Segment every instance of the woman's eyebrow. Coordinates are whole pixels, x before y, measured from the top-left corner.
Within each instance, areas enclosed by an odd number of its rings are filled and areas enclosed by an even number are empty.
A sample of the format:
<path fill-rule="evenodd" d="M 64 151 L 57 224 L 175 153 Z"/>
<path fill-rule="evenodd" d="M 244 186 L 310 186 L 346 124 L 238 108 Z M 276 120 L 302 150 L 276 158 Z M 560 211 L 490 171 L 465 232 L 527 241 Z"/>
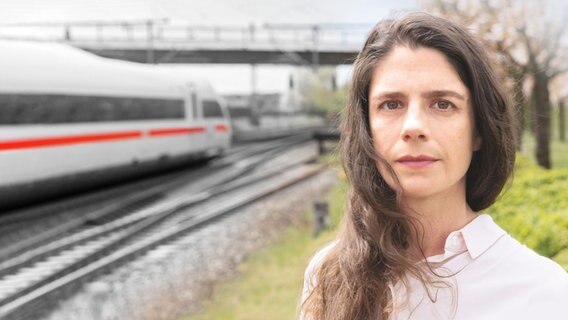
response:
<path fill-rule="evenodd" d="M 452 97 L 462 100 L 467 100 L 465 96 L 455 91 L 451 90 L 435 90 L 433 91 L 429 91 L 422 94 L 423 97 L 428 98 Z M 371 101 L 386 99 L 400 99 L 406 97 L 405 93 L 398 91 L 383 91 L 371 97 Z"/>
<path fill-rule="evenodd" d="M 429 91 L 421 95 L 426 98 L 447 97 L 453 97 L 462 100 L 466 100 L 465 96 L 457 92 L 450 90 L 437 90 L 433 91 Z"/>
<path fill-rule="evenodd" d="M 370 100 L 372 101 L 384 99 L 399 99 L 405 97 L 405 94 L 401 92 L 395 91 L 384 91 L 372 96 Z"/>

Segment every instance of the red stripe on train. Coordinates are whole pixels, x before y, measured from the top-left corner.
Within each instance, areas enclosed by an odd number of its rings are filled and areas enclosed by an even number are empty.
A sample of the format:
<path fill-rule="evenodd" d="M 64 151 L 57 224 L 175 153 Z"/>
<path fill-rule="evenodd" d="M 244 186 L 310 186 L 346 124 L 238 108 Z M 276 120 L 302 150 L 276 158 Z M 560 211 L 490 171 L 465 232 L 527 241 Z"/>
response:
<path fill-rule="evenodd" d="M 155 129 L 149 130 L 149 135 L 151 136 L 155 136 L 172 135 L 187 134 L 202 133 L 206 131 L 206 127 L 189 127 L 187 128 L 173 128 L 159 129 Z"/>
<path fill-rule="evenodd" d="M 116 132 L 107 133 L 66 136 L 42 138 L 36 138 L 12 140 L 0 141 L 0 151 L 6 150 L 23 149 L 60 146 L 64 145 L 101 142 L 106 141 L 142 138 L 143 132 L 139 130 L 134 131 Z M 202 133 L 206 131 L 206 127 L 187 127 L 183 128 L 172 128 L 152 129 L 148 131 L 148 136 L 180 135 Z M 215 130 L 224 132 L 228 131 L 227 125 L 216 125 Z"/>
<path fill-rule="evenodd" d="M 89 143 L 105 141 L 141 138 L 142 136 L 142 132 L 137 130 L 138 131 L 130 131 L 95 134 L 90 134 L 70 136 L 64 136 L 43 138 L 20 139 L 16 140 L 0 141 L 0 151 L 3 150 L 25 149 L 32 148 L 49 147 L 73 144 Z"/>
<path fill-rule="evenodd" d="M 220 132 L 228 132 L 229 130 L 227 125 L 223 124 L 219 124 L 215 125 L 215 131 Z"/>

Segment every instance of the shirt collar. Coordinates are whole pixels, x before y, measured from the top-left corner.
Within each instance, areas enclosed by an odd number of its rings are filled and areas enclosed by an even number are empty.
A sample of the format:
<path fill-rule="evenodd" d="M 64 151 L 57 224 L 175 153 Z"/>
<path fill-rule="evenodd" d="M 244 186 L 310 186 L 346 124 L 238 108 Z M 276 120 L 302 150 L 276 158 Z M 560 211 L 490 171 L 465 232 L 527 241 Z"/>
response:
<path fill-rule="evenodd" d="M 444 253 L 439 255 L 428 257 L 426 261 L 433 263 L 442 264 L 463 253 L 468 252 L 471 258 L 475 259 L 486 251 L 502 236 L 507 233 L 497 225 L 489 215 L 485 214 L 481 214 L 468 223 L 467 225 L 458 230 L 451 232 L 446 239 L 444 249 Z"/>
<path fill-rule="evenodd" d="M 461 229 L 459 230 L 466 248 L 472 258 L 475 259 L 486 251 L 501 237 L 507 233 L 493 221 L 492 217 L 487 214 L 481 214 Z"/>

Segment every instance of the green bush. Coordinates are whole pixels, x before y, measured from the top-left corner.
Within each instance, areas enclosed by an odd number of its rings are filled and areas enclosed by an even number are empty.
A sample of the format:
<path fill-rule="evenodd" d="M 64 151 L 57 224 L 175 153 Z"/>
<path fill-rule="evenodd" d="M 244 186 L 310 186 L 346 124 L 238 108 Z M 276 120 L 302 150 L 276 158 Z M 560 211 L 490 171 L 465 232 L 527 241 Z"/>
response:
<path fill-rule="evenodd" d="M 509 232 L 513 237 L 539 253 L 555 260 L 568 270 L 568 169 L 545 170 L 540 168 L 523 156 L 518 156 L 513 180 L 497 203 L 487 210 L 499 225 Z"/>

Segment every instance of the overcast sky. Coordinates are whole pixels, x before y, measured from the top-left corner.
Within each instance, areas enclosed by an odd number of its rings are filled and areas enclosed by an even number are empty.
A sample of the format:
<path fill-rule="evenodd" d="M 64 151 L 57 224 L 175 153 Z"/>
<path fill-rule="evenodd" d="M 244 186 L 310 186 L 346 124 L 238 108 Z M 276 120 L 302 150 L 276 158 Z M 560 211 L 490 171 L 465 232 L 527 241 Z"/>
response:
<path fill-rule="evenodd" d="M 414 9 L 418 6 L 414 0 L 381 1 L 377 0 L 239 0 L 81 0 L 0 0 L 0 24 L 14 23 L 88 21 L 136 20 L 152 18 L 169 18 L 185 21 L 191 24 L 224 25 L 246 25 L 252 23 L 258 24 L 267 22 L 292 23 L 372 23 L 394 10 Z"/>
<path fill-rule="evenodd" d="M 41 22 L 100 21 L 113 21 L 136 20 L 152 18 L 168 18 L 193 24 L 224 25 L 242 25 L 271 22 L 284 23 L 373 23 L 390 14 L 419 8 L 423 0 L 198 0 L 37 0 L 0 0 L 0 24 Z M 550 8 L 552 14 L 566 13 L 568 6 L 566 0 L 516 0 L 518 1 Z"/>

